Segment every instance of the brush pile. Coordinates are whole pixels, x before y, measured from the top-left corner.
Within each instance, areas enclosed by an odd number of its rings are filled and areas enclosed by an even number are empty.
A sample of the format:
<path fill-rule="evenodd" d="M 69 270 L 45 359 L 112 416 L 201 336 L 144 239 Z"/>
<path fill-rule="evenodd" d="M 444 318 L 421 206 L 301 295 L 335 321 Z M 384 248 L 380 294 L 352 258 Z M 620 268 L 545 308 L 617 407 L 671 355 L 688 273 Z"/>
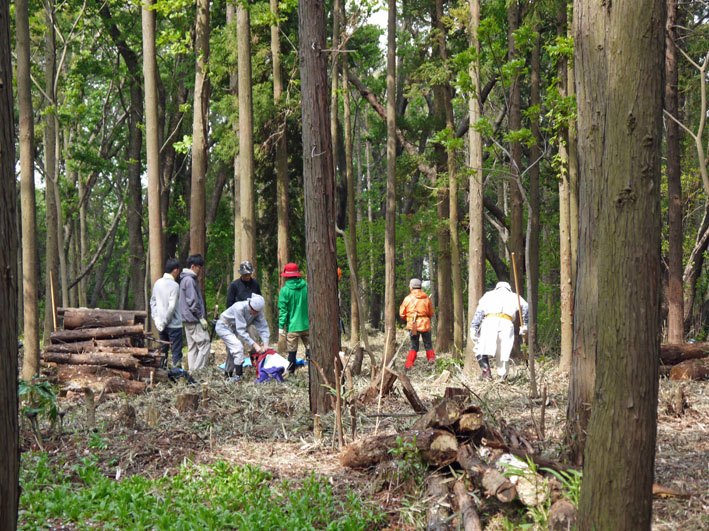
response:
<path fill-rule="evenodd" d="M 122 391 L 132 394 L 139 394 L 146 390 L 147 382 L 167 380 L 167 371 L 161 368 L 164 357 L 157 348 L 146 348 L 145 320 L 148 314 L 144 311 L 60 308 L 57 313 L 63 318 L 63 328 L 51 333 L 49 342 L 41 354 L 43 362 L 57 367 L 56 378 L 58 382 L 72 388 L 88 388 L 102 393 Z"/>

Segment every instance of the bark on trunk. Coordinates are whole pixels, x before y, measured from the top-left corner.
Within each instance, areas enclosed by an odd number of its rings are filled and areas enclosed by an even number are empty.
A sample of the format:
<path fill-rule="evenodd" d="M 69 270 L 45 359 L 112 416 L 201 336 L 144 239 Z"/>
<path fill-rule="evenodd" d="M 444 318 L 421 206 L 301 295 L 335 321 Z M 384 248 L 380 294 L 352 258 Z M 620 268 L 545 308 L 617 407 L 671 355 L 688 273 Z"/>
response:
<path fill-rule="evenodd" d="M 111 352 L 80 354 L 49 352 L 44 352 L 41 357 L 45 362 L 49 362 L 76 365 L 99 365 L 116 368 L 137 368 L 140 364 L 138 360 L 129 354 L 123 354 Z"/>
<path fill-rule="evenodd" d="M 126 335 L 142 335 L 144 332 L 144 327 L 141 325 L 134 325 L 130 326 L 123 326 L 99 328 L 80 330 L 58 330 L 52 333 L 50 338 L 52 342 L 67 342 L 90 339 L 93 338 L 97 339 L 114 338 Z"/>
<path fill-rule="evenodd" d="M 660 362 L 665 365 L 674 365 L 690 359 L 695 359 L 704 358 L 709 356 L 709 343 L 694 343 L 690 344 L 669 344 L 661 345 L 660 354 Z"/>
<path fill-rule="evenodd" d="M 63 323 L 64 330 L 75 329 L 81 329 L 102 327 L 123 326 L 131 326 L 135 324 L 134 314 L 130 312 L 113 312 L 101 310 L 97 311 L 89 310 L 78 310 L 70 309 L 64 312 Z"/>
<path fill-rule="evenodd" d="M 694 359 L 681 362 L 670 369 L 670 380 L 676 381 L 689 380 L 703 380 L 709 378 L 709 361 L 705 359 L 698 360 Z"/>
<path fill-rule="evenodd" d="M 366 468 L 382 462 L 391 460 L 395 457 L 389 450 L 399 447 L 401 443 L 415 445 L 424 461 L 433 466 L 446 466 L 455 460 L 458 449 L 458 444 L 455 436 L 445 430 L 416 430 L 400 432 L 396 434 L 388 434 L 361 440 L 346 447 L 340 457 L 341 465 L 353 468 Z"/>

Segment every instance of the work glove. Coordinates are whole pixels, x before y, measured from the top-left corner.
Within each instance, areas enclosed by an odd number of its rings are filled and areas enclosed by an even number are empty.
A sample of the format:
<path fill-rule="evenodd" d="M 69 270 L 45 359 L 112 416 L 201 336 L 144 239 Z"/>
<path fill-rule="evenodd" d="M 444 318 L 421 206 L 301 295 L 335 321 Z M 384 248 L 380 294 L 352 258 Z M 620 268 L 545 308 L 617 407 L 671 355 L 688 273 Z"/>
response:
<path fill-rule="evenodd" d="M 279 336 L 286 336 L 286 331 L 284 329 L 280 329 L 278 330 Z"/>
<path fill-rule="evenodd" d="M 526 325 L 522 325 L 519 330 L 519 335 L 522 336 L 526 336 L 527 334 L 527 327 Z"/>
<path fill-rule="evenodd" d="M 202 317 L 199 321 L 204 331 L 205 329 L 205 332 L 208 328 L 208 324 L 206 320 L 206 318 Z"/>

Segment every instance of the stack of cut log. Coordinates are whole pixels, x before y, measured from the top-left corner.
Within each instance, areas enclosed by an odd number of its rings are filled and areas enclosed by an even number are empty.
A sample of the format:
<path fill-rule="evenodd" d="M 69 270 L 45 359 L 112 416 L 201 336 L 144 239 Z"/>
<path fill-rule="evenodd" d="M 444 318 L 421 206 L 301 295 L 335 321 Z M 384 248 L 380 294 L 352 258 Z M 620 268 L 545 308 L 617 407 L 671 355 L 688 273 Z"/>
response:
<path fill-rule="evenodd" d="M 57 366 L 57 381 L 61 384 L 71 384 L 72 388 L 89 387 L 98 392 L 111 392 L 122 391 L 133 394 L 140 394 L 145 390 L 149 381 L 167 381 L 167 371 L 160 368 L 164 357 L 157 348 L 145 347 L 145 321 L 148 314 L 144 311 L 60 308 L 57 313 L 63 320 L 63 328 L 50 333 L 50 341 L 41 354 L 43 362 Z"/>

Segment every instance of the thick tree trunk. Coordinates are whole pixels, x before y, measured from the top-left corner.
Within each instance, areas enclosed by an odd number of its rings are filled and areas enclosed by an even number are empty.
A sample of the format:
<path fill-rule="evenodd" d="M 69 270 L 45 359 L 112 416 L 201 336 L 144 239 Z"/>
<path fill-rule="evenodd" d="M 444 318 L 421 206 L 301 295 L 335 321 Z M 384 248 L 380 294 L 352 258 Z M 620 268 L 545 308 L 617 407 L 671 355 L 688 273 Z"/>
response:
<path fill-rule="evenodd" d="M 475 91 L 469 98 L 469 164 L 471 171 L 469 179 L 469 218 L 468 281 L 468 317 L 466 324 L 472 319 L 479 300 L 484 293 L 485 266 L 484 237 L 483 184 L 484 180 L 483 169 L 483 151 L 482 134 L 475 130 L 475 125 L 482 115 L 482 105 L 480 97 L 480 62 L 478 56 L 480 49 L 480 44 L 477 34 L 480 22 L 480 0 L 469 0 L 471 18 L 469 29 L 469 40 L 476 53 L 469 70 Z M 464 373 L 469 376 L 473 374 L 477 365 L 473 349 L 474 345 L 472 341 L 467 341 L 464 368 Z M 467 329 L 463 332 L 467 336 Z"/>
<path fill-rule="evenodd" d="M 193 119 L 191 194 L 190 207 L 190 255 L 200 254 L 204 257 L 206 253 L 206 176 L 208 161 L 207 140 L 209 124 L 209 105 L 210 85 L 208 69 L 209 55 L 210 22 L 209 16 L 209 0 L 198 0 L 195 27 L 195 77 Z"/>
<path fill-rule="evenodd" d="M 39 282 L 37 266 L 38 262 L 34 173 L 34 135 L 30 72 L 30 46 L 28 0 L 17 0 L 15 6 L 17 45 L 17 84 L 19 116 L 19 136 L 21 184 L 22 246 L 22 274 L 23 288 L 22 292 L 24 331 L 24 352 L 22 378 L 29 381 L 39 370 L 39 329 L 38 288 Z"/>
<path fill-rule="evenodd" d="M 682 343 L 684 339 L 684 299 L 682 281 L 683 270 L 682 266 L 683 250 L 681 159 L 681 133 L 679 125 L 672 119 L 665 120 L 667 153 L 666 169 L 668 188 L 668 240 L 669 244 L 668 259 L 668 301 L 667 342 L 672 343 Z M 676 45 L 678 0 L 667 0 L 667 19 L 665 35 L 665 67 L 666 73 L 664 103 L 666 112 L 678 119 L 678 62 Z"/>
<path fill-rule="evenodd" d="M 162 276 L 164 267 L 162 238 L 160 168 L 158 111 L 157 68 L 155 44 L 155 0 L 146 0 L 142 7 L 143 72 L 145 87 L 145 123 L 148 191 L 149 247 L 149 262 L 150 286 Z"/>
<path fill-rule="evenodd" d="M 335 188 L 329 124 L 327 89 L 327 57 L 325 51 L 325 33 L 323 18 L 323 4 L 321 0 L 299 3 L 300 68 L 301 74 L 304 196 L 305 200 L 306 253 L 310 285 L 308 299 L 311 345 L 311 357 L 320 367 L 327 377 L 334 374 L 334 358 L 339 350 L 339 330 L 337 320 L 337 296 L 335 218 Z M 312 362 L 309 366 L 310 386 L 310 410 L 314 413 L 325 413 L 331 409 L 330 395 L 320 374 Z"/>
<path fill-rule="evenodd" d="M 591 128 L 603 123 L 603 136 L 599 145 L 589 146 L 601 164 L 593 171 L 581 174 L 581 182 L 598 181 L 599 187 L 584 200 L 598 204 L 597 232 L 598 240 L 597 270 L 591 273 L 604 309 L 596 314 L 596 376 L 584 458 L 584 472 L 579 504 L 579 529 L 650 529 L 652 517 L 652 491 L 656 435 L 656 418 L 658 387 L 660 275 L 660 181 L 664 55 L 664 1 L 656 0 L 641 3 L 625 2 L 603 5 L 587 0 L 577 0 L 576 64 L 584 64 L 585 78 L 579 85 L 579 129 L 581 136 L 592 135 Z M 586 62 L 589 52 L 597 56 L 597 61 Z M 600 101 L 589 97 L 589 91 L 598 94 Z M 641 91 L 645 97 L 636 99 Z"/>
<path fill-rule="evenodd" d="M 240 249 L 235 249 L 236 255 L 235 263 L 248 259 L 256 265 L 256 226 L 254 184 L 253 115 L 250 16 L 246 5 L 238 2 L 236 11 L 238 39 L 238 88 L 239 122 L 239 210 L 242 226 L 242 233 L 240 237 Z"/>
<path fill-rule="evenodd" d="M 0 528 L 12 531 L 16 530 L 19 495 L 19 441 L 17 383 L 18 357 L 17 346 L 18 294 L 17 263 L 18 244 L 16 220 L 15 143 L 13 89 L 11 58 L 9 2 L 1 1 L 0 6 L 0 292 L 0 306 L 3 310 L 3 318 L 0 322 Z"/>

